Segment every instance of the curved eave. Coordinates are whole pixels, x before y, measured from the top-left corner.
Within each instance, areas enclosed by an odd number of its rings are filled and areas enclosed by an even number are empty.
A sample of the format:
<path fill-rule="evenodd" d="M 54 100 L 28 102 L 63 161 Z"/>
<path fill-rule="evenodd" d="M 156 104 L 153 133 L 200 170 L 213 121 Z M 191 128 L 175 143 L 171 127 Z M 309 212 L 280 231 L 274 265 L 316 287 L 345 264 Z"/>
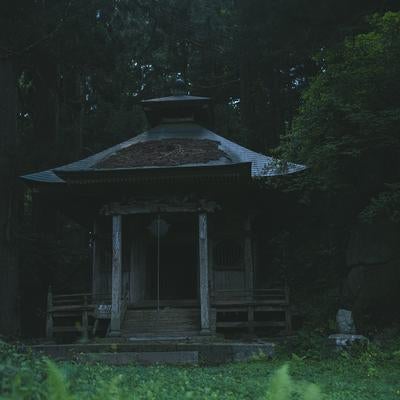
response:
<path fill-rule="evenodd" d="M 292 175 L 302 172 L 308 169 L 308 167 L 300 164 L 291 163 L 287 162 L 283 162 L 280 160 L 276 160 L 276 162 L 273 162 L 273 165 L 267 165 L 266 167 L 256 168 L 255 169 L 253 165 L 253 170 L 252 177 L 255 179 L 263 179 L 273 177 L 281 177 L 285 176 Z"/>
<path fill-rule="evenodd" d="M 250 180 L 251 176 L 251 163 L 239 163 L 241 164 L 229 165 L 208 166 L 166 167 L 139 168 L 123 169 L 111 169 L 76 171 L 56 171 L 59 177 L 68 184 L 114 183 L 127 183 L 165 181 L 171 181 L 185 179 L 201 181 L 219 180 L 219 181 L 235 179 Z"/>
<path fill-rule="evenodd" d="M 193 178 L 196 179 L 209 180 L 246 178 L 256 180 L 261 180 L 269 178 L 288 175 L 292 175 L 307 170 L 306 166 L 290 163 L 283 163 L 270 169 L 255 168 L 250 162 L 220 165 L 211 164 L 209 165 L 201 165 L 189 164 L 184 166 L 168 167 L 149 167 L 131 168 L 127 169 L 119 168 L 114 169 L 65 170 L 48 170 L 21 176 L 20 178 L 30 185 L 53 185 L 103 183 L 112 182 L 127 182 L 171 180 L 182 178 L 187 179 Z"/>
<path fill-rule="evenodd" d="M 20 176 L 20 178 L 24 181 L 29 184 L 65 184 L 65 181 L 60 177 L 52 170 L 47 170 L 39 172 L 28 174 Z"/>
<path fill-rule="evenodd" d="M 133 171 L 146 170 L 154 172 L 159 171 L 177 169 L 192 170 L 206 168 L 210 168 L 210 171 L 215 171 L 222 166 L 229 167 L 244 163 L 251 165 L 251 178 L 260 179 L 271 177 L 288 175 L 300 172 L 307 168 L 302 165 L 280 161 L 268 156 L 255 152 L 210 131 L 205 128 L 193 123 L 181 123 L 177 124 L 162 124 L 128 140 L 88 157 L 50 170 L 25 175 L 21 178 L 28 182 L 38 184 L 63 184 L 68 173 L 85 174 L 98 173 L 96 165 L 114 154 L 135 144 L 172 138 L 179 139 L 208 139 L 219 143 L 219 150 L 226 154 L 228 158 L 208 162 L 203 164 L 191 164 L 163 167 L 148 166 L 119 169 L 113 169 L 113 172 L 125 174 L 124 170 L 130 173 L 136 173 Z M 104 170 L 100 173 L 109 173 Z"/>

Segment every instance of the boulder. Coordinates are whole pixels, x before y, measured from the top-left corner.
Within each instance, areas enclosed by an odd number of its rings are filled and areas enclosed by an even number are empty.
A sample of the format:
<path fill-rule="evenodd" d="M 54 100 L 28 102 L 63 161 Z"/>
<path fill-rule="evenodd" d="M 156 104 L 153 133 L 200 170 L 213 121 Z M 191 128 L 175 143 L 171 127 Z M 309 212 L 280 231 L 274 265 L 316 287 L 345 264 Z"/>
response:
<path fill-rule="evenodd" d="M 347 251 L 346 262 L 349 271 L 343 286 L 342 301 L 343 306 L 352 310 L 357 327 L 362 328 L 367 325 L 380 325 L 391 322 L 398 317 L 397 308 L 400 301 L 400 226 L 386 221 L 372 224 L 360 223 L 353 227 Z"/>
<path fill-rule="evenodd" d="M 400 248 L 399 244 L 400 234 L 400 226 L 394 223 L 381 221 L 373 223 L 359 223 L 352 227 L 346 254 L 346 263 L 348 267 L 353 267 L 361 265 L 379 265 L 384 264 L 400 256 Z"/>

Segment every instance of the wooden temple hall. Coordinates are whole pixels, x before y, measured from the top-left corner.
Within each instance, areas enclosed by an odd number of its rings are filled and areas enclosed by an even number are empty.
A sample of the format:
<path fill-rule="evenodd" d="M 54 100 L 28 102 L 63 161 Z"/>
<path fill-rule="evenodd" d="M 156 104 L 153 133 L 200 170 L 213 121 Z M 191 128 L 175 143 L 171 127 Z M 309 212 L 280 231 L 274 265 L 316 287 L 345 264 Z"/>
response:
<path fill-rule="evenodd" d="M 92 231 L 92 269 L 89 293 L 49 293 L 47 308 L 47 336 L 81 328 L 83 336 L 104 334 L 129 338 L 142 337 L 188 337 L 214 333 L 218 330 L 241 328 L 251 331 L 271 326 L 290 331 L 289 295 L 284 282 L 272 282 L 265 270 L 266 261 L 259 256 L 263 245 L 254 228 L 268 198 L 268 191 L 259 183 L 274 176 L 291 174 L 304 170 L 303 166 L 289 163 L 283 164 L 269 157 L 247 149 L 209 130 L 211 111 L 209 98 L 179 94 L 172 96 L 141 101 L 151 129 L 126 141 L 84 159 L 53 169 L 22 176 L 32 189 L 55 200 L 61 210 Z"/>

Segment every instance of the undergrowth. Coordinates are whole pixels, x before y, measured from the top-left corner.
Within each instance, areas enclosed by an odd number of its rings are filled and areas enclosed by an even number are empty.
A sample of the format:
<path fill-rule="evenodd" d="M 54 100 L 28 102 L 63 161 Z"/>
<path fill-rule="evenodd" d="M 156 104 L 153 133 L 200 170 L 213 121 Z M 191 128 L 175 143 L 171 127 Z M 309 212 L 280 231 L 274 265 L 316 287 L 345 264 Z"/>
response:
<path fill-rule="evenodd" d="M 387 400 L 400 399 L 400 343 L 396 341 L 384 349 L 375 345 L 327 355 L 322 351 L 318 357 L 318 348 L 309 349 L 309 343 L 295 353 L 282 354 L 272 360 L 259 358 L 247 363 L 238 363 L 215 367 L 183 367 L 157 366 L 145 367 L 134 365 L 115 367 L 102 364 L 89 364 L 73 362 L 52 362 L 44 357 L 33 354 L 25 349 L 22 353 L 18 347 L 0 343 L 0 400 L 70 400 L 87 399 L 92 400 L 147 399 L 231 399 L 294 400 L 315 400 L 319 399 L 346 400 L 382 399 Z"/>

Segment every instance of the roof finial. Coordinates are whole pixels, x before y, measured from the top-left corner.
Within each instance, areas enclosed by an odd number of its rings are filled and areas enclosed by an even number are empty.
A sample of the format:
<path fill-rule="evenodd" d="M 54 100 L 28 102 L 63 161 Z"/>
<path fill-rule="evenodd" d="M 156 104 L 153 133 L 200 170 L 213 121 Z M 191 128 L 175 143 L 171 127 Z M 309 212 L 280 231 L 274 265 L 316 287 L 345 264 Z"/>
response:
<path fill-rule="evenodd" d="M 176 78 L 174 85 L 171 90 L 173 95 L 175 96 L 179 96 L 188 95 L 188 88 L 186 83 L 183 78 L 181 73 L 177 73 Z"/>

